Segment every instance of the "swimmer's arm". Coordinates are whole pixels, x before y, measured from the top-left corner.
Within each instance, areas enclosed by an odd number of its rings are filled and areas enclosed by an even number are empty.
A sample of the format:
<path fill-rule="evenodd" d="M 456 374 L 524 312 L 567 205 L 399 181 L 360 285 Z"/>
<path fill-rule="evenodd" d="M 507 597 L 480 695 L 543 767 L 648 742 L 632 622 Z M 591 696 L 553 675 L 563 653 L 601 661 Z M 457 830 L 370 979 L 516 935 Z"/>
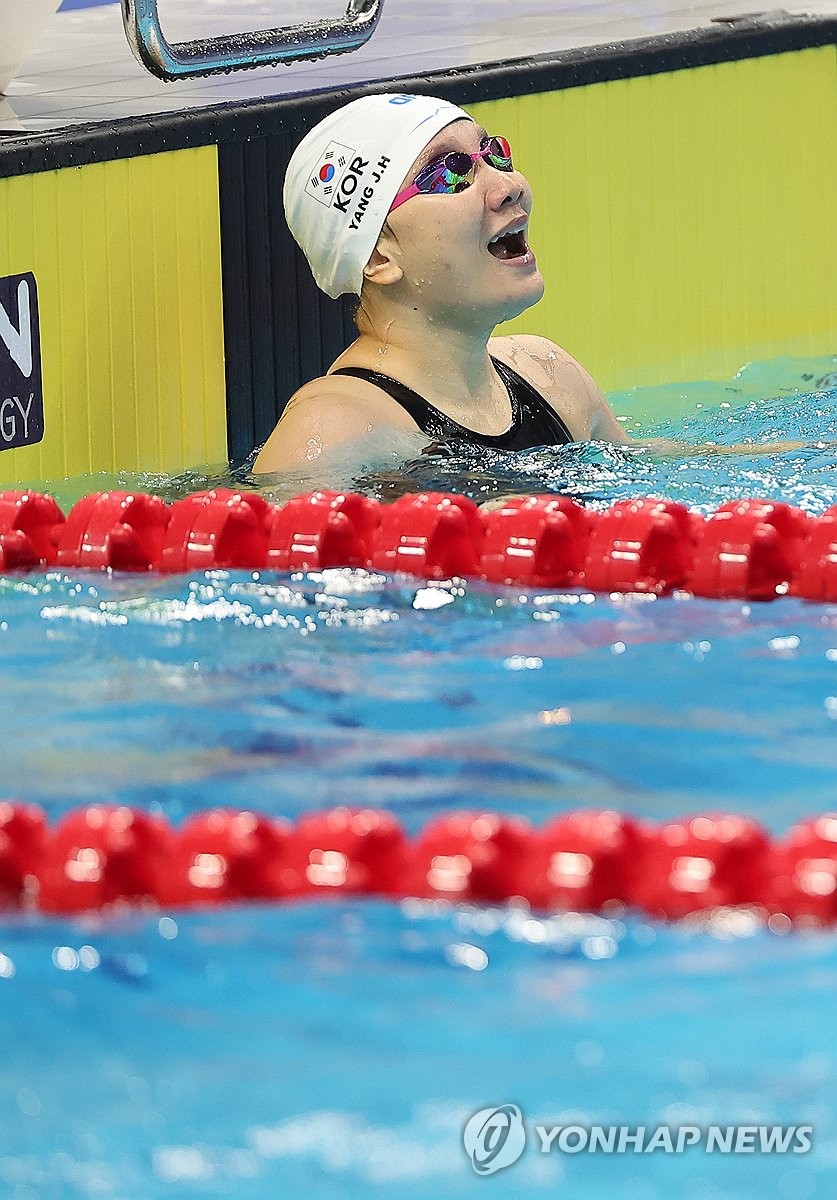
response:
<path fill-rule="evenodd" d="M 279 422 L 260 451 L 253 468 L 253 473 L 270 473 L 313 468 L 326 455 L 336 447 L 359 439 L 372 430 L 367 417 L 332 399 L 318 403 L 294 398 L 289 402 Z"/>
<path fill-rule="evenodd" d="M 688 443 L 663 437 L 645 438 L 632 438 L 617 420 L 607 401 L 587 371 L 572 359 L 573 365 L 586 388 L 589 399 L 590 425 L 590 440 L 631 445 L 649 449 L 653 455 L 672 458 L 693 457 L 697 454 L 704 454 L 708 456 L 742 455 L 756 456 L 815 448 L 816 444 L 799 441 L 780 441 L 760 443 L 742 443 L 730 445 L 720 445 L 712 443 Z"/>
<path fill-rule="evenodd" d="M 568 426 L 576 441 L 595 440 L 623 444 L 629 442 L 630 438 L 617 420 L 603 394 L 589 373 L 565 350 L 546 338 L 534 335 L 514 335 L 504 340 L 511 352 L 509 357 L 514 365 L 522 366 L 521 357 L 530 359 L 543 373 L 548 384 L 547 390 L 543 393 Z M 540 391 L 543 387 L 527 370 L 523 372 Z"/>
<path fill-rule="evenodd" d="M 652 455 L 665 458 L 692 458 L 699 455 L 714 456 L 746 456 L 753 457 L 805 450 L 826 448 L 824 442 L 782 441 L 755 443 L 718 444 L 712 443 L 691 443 L 664 438 L 638 438 L 631 441 L 633 446 L 651 451 Z"/>
<path fill-rule="evenodd" d="M 707 443 L 692 443 L 660 437 L 632 438 L 619 423 L 604 396 L 588 372 L 561 347 L 543 337 L 532 335 L 514 335 L 496 339 L 497 348 L 537 387 L 543 388 L 543 381 L 539 382 L 526 368 L 526 360 L 535 363 L 555 392 L 554 397 L 544 393 L 568 425 L 577 441 L 596 440 L 631 446 L 659 457 L 684 458 L 697 455 L 718 456 L 757 456 L 826 448 L 829 443 L 784 440 L 771 442 L 722 445 Z"/>
<path fill-rule="evenodd" d="M 622 444 L 630 443 L 631 439 L 628 433 L 618 421 L 605 397 L 591 378 L 590 382 L 596 394 L 591 404 L 590 440 Z"/>
<path fill-rule="evenodd" d="M 630 443 L 632 439 L 617 419 L 604 395 L 589 373 L 576 360 L 571 359 L 572 367 L 580 382 L 582 394 L 585 398 L 585 413 L 588 423 L 588 440 L 618 444 Z"/>
<path fill-rule="evenodd" d="M 394 456 L 414 457 L 427 440 L 425 435 L 395 426 L 377 411 L 375 406 L 346 393 L 342 380 L 324 377 L 301 388 L 290 400 L 279 422 L 260 451 L 253 468 L 253 474 L 292 472 L 323 479 L 324 486 L 332 466 L 338 466 L 342 472 L 354 466 L 365 467 L 383 464 L 391 465 Z"/>

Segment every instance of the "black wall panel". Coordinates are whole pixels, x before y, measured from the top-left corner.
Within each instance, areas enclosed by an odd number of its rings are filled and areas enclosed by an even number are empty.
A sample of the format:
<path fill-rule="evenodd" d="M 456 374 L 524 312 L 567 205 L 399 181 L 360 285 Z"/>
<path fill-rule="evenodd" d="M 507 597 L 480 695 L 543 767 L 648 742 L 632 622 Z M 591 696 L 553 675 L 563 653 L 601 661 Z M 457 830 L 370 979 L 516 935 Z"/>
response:
<path fill-rule="evenodd" d="M 333 302 L 317 289 L 305 260 L 285 224 L 282 202 L 282 185 L 289 158 L 301 135 L 298 127 L 291 133 L 276 132 L 260 138 L 219 145 L 219 161 L 228 436 L 230 460 L 238 464 L 269 435 L 290 396 L 302 383 L 322 373 L 355 336 L 352 296 Z"/>

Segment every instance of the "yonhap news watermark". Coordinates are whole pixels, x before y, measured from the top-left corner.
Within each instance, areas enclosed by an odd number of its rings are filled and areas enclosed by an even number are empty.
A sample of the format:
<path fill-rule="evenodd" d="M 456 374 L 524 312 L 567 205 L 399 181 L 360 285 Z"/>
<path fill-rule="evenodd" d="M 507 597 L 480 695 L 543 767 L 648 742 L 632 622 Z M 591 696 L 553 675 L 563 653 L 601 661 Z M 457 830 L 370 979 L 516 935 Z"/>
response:
<path fill-rule="evenodd" d="M 507 1103 L 478 1110 L 467 1121 L 462 1132 L 463 1147 L 478 1175 L 490 1175 L 517 1162 L 528 1144 L 541 1154 L 684 1154 L 688 1152 L 712 1154 L 806 1154 L 812 1149 L 814 1128 L 809 1125 L 758 1125 L 754 1124 L 706 1125 L 608 1125 L 586 1124 L 546 1125 L 535 1122 L 527 1123 L 520 1107 Z"/>

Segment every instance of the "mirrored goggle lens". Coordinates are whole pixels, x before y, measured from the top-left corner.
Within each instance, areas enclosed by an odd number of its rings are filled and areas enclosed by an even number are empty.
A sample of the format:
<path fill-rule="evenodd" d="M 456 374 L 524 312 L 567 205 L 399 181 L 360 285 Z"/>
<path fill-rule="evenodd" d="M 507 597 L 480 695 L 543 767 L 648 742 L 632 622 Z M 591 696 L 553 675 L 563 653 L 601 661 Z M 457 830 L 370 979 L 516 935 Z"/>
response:
<path fill-rule="evenodd" d="M 468 186 L 474 179 L 474 163 L 470 155 L 453 151 L 441 158 L 428 163 L 416 177 L 415 184 L 422 193 L 452 193 Z"/>
<path fill-rule="evenodd" d="M 453 193 L 463 190 L 473 182 L 476 157 L 484 157 L 495 169 L 508 172 L 513 169 L 510 145 L 504 137 L 495 136 L 482 139 L 479 154 L 474 156 L 464 152 L 452 152 L 428 163 L 416 177 L 415 184 L 421 193 Z"/>
<path fill-rule="evenodd" d="M 509 142 L 503 137 L 496 136 L 485 139 L 481 145 L 481 151 L 487 151 L 485 156 L 488 162 L 496 169 L 509 172 L 513 170 L 512 154 Z"/>

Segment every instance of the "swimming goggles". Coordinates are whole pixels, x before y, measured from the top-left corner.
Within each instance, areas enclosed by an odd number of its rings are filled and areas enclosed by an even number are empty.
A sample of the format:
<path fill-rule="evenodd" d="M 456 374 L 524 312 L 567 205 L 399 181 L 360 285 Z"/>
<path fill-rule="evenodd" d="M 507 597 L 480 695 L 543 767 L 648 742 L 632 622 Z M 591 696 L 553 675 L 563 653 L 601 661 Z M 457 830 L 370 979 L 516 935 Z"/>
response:
<path fill-rule="evenodd" d="M 479 150 L 475 153 L 460 151 L 449 152 L 432 160 L 423 167 L 412 183 L 397 194 L 389 211 L 393 211 L 415 195 L 424 194 L 454 194 L 465 190 L 473 183 L 477 160 L 484 159 L 497 170 L 507 172 L 513 171 L 511 147 L 505 138 L 497 136 L 481 138 Z"/>

